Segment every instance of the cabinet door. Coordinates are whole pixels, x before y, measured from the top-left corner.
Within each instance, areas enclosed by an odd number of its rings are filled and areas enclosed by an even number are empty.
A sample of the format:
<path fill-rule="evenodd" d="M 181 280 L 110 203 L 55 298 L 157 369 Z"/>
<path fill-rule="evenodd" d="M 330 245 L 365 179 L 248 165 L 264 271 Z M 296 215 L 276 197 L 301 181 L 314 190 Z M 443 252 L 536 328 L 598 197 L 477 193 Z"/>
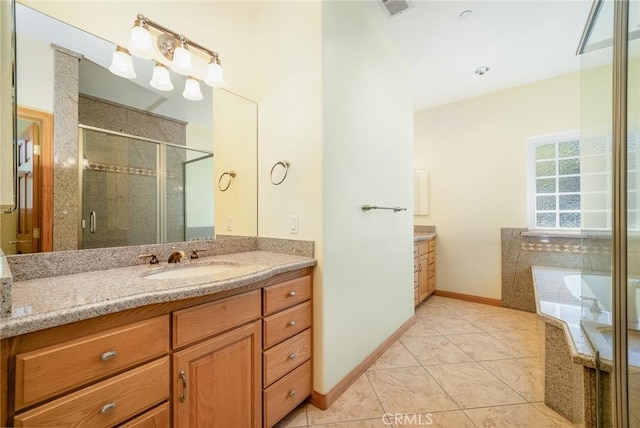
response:
<path fill-rule="evenodd" d="M 188 348 L 174 354 L 173 379 L 174 425 L 177 428 L 216 427 L 259 427 L 261 419 L 261 320 L 252 323 Z"/>
<path fill-rule="evenodd" d="M 424 255 L 419 257 L 418 271 L 419 279 L 418 277 L 419 300 L 422 301 L 427 298 L 429 294 L 428 285 L 428 264 L 429 262 L 427 253 Z"/>

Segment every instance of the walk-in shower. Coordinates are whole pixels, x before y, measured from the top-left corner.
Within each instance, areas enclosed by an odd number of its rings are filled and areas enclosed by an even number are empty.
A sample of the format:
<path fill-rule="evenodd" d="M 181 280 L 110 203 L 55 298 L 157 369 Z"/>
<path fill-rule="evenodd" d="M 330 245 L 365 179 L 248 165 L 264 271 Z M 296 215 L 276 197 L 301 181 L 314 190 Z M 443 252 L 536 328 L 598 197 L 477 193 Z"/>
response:
<path fill-rule="evenodd" d="M 79 248 L 97 248 L 184 241 L 199 238 L 214 238 L 213 175 L 213 156 L 212 152 L 89 126 L 79 125 L 79 179 L 80 191 Z"/>

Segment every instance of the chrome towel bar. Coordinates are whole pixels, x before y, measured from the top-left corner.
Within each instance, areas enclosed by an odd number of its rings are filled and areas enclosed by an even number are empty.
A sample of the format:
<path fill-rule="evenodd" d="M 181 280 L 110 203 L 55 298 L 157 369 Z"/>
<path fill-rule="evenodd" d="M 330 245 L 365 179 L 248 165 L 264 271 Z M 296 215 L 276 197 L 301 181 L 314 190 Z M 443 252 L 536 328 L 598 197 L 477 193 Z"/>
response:
<path fill-rule="evenodd" d="M 407 208 L 397 207 L 384 207 L 368 205 L 363 205 L 362 207 L 362 211 L 379 210 L 377 209 L 384 210 L 393 210 L 394 212 L 405 211 L 407 210 Z"/>

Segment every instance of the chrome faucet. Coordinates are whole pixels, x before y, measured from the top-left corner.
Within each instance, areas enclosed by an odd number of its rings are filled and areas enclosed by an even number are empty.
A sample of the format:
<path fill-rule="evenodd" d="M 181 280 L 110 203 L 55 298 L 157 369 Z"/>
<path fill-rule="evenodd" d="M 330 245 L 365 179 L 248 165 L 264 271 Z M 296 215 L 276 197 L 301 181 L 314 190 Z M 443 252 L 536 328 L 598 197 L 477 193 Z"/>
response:
<path fill-rule="evenodd" d="M 178 263 L 180 262 L 182 258 L 186 257 L 186 253 L 183 251 L 176 251 L 172 253 L 171 254 L 168 259 L 168 263 Z"/>
<path fill-rule="evenodd" d="M 590 309 L 591 312 L 595 312 L 598 313 L 602 312 L 602 309 L 600 308 L 598 300 L 595 298 L 581 296 L 581 299 L 589 301 L 592 301 L 592 305 Z"/>
<path fill-rule="evenodd" d="M 138 258 L 150 258 L 150 259 L 149 263 L 152 265 L 157 264 L 159 263 L 159 259 L 158 259 L 156 254 L 142 254 L 138 255 Z"/>

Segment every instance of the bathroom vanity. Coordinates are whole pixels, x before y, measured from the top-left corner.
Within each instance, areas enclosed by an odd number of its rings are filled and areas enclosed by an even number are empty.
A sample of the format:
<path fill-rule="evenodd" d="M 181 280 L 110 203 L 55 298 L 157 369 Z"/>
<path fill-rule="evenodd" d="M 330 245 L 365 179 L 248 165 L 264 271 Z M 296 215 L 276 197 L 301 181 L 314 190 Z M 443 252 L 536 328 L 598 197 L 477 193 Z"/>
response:
<path fill-rule="evenodd" d="M 414 240 L 414 307 L 422 302 L 435 291 L 435 234 L 431 233 L 416 233 Z"/>
<path fill-rule="evenodd" d="M 236 263 L 236 268 L 216 276 L 162 280 L 147 278 L 169 267 L 138 266 L 15 282 L 13 286 L 14 314 L 2 321 L 1 361 L 2 375 L 2 426 L 62 426 L 79 425 L 97 427 L 195 426 L 220 427 L 240 426 L 271 427 L 310 395 L 312 390 L 311 352 L 312 328 L 312 258 L 258 251 L 207 258 L 196 263 L 203 265 L 214 263 Z M 30 293 L 34 302 L 29 315 L 16 316 L 25 310 L 24 304 Z M 97 284 L 119 283 L 111 290 L 91 290 Z M 118 295 L 118 285 L 130 288 L 126 295 Z M 46 288 L 53 302 L 37 303 L 47 295 Z M 97 292 L 101 294 L 92 299 L 87 296 Z"/>

